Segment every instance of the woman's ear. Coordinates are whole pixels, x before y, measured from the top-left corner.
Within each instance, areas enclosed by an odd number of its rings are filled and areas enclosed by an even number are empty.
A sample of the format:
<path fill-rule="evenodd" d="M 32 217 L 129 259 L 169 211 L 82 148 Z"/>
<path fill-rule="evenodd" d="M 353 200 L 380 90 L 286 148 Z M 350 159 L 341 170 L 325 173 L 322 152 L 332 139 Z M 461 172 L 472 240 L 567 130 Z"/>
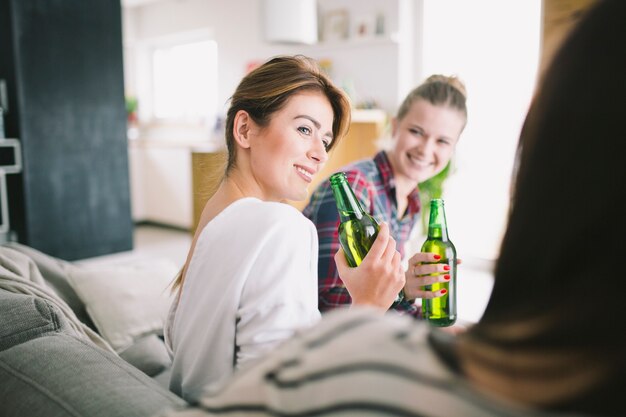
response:
<path fill-rule="evenodd" d="M 252 120 L 248 113 L 243 110 L 239 110 L 236 114 L 234 120 L 233 130 L 234 138 L 238 145 L 245 149 L 250 148 L 250 133 Z"/>

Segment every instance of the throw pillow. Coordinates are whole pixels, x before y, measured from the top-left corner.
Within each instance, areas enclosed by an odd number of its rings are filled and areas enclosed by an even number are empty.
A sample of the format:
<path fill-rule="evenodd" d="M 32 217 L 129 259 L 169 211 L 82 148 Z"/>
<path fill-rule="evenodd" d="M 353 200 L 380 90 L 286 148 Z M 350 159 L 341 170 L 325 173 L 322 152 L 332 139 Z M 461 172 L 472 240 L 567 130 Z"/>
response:
<path fill-rule="evenodd" d="M 170 260 L 160 260 L 126 265 L 75 268 L 69 275 L 70 283 L 85 305 L 88 313 L 102 337 L 109 342 L 116 351 L 120 352 L 127 348 L 137 340 L 149 334 L 162 334 L 163 327 L 172 299 L 169 287 L 178 270 L 177 266 Z"/>
<path fill-rule="evenodd" d="M 122 358 L 151 377 L 155 376 L 167 369 L 171 364 L 171 360 L 164 343 L 158 335 L 152 334 L 141 338 L 129 347 L 118 353 Z"/>

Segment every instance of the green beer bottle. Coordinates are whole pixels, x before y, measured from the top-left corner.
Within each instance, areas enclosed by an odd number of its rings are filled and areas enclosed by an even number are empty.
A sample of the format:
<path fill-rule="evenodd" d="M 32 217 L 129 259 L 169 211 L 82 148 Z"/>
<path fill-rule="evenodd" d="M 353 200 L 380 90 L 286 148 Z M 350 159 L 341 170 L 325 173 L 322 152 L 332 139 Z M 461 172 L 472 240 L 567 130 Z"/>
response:
<path fill-rule="evenodd" d="M 380 226 L 374 217 L 365 212 L 355 195 L 346 178 L 345 173 L 339 172 L 331 175 L 330 180 L 331 187 L 336 203 L 340 219 L 340 224 L 338 228 L 339 240 L 346 257 L 348 263 L 351 267 L 355 267 L 359 265 L 370 249 L 378 234 Z M 394 302 L 393 306 L 402 301 L 402 291 Z"/>
<path fill-rule="evenodd" d="M 340 243 L 344 251 L 349 265 L 352 267 L 358 266 L 366 255 L 377 236 L 379 231 L 379 224 L 374 218 L 364 211 L 360 203 L 356 197 L 346 178 L 345 173 L 340 172 L 333 174 L 330 178 L 330 183 L 336 203 L 340 218 L 339 233 L 339 237 Z"/>
<path fill-rule="evenodd" d="M 449 274 L 451 279 L 447 282 L 431 284 L 424 287 L 425 290 L 437 291 L 441 289 L 446 289 L 447 293 L 440 297 L 422 300 L 422 313 L 424 318 L 432 325 L 442 327 L 449 326 L 455 323 L 457 314 L 456 309 L 456 281 L 457 259 L 456 250 L 448 235 L 446 219 L 444 208 L 444 201 L 441 199 L 432 199 L 430 203 L 430 214 L 429 221 L 428 236 L 421 249 L 422 252 L 427 252 L 437 254 L 441 257 L 435 264 L 447 264 L 451 269 L 444 274 Z M 436 273 L 432 276 L 443 275 L 440 273 Z"/>

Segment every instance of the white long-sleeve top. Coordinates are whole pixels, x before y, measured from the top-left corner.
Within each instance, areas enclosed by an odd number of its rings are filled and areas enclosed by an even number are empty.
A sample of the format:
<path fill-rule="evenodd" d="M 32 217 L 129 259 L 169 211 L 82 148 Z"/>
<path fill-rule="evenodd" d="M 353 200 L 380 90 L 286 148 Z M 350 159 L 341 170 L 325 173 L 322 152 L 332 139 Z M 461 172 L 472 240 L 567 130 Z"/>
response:
<path fill-rule="evenodd" d="M 315 226 L 296 209 L 286 204 L 262 201 L 255 198 L 244 198 L 234 202 L 208 223 L 198 237 L 193 255 L 187 269 L 180 299 L 172 307 L 165 332 L 173 360 L 170 389 L 188 401 L 196 402 L 205 390 L 216 389 L 238 368 L 261 356 L 292 335 L 297 329 L 315 324 L 321 318 L 317 306 L 317 266 L 318 240 Z"/>

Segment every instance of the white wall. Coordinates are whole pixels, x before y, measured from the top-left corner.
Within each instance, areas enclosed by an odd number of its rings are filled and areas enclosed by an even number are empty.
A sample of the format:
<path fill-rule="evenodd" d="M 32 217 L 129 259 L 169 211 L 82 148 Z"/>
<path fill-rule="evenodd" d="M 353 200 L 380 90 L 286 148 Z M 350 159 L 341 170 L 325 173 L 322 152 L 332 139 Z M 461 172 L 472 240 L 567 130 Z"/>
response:
<path fill-rule="evenodd" d="M 124 10 L 124 34 L 131 33 L 135 36 L 127 43 L 127 48 L 134 48 L 134 54 L 139 53 L 141 47 L 153 41 L 176 35 L 197 31 L 207 31 L 218 43 L 218 71 L 220 82 L 218 88 L 218 103 L 224 104 L 242 76 L 247 61 L 271 54 L 266 49 L 266 45 L 259 41 L 260 26 L 258 20 L 259 2 L 240 0 L 224 2 L 217 0 L 184 0 L 158 2 L 135 8 Z M 126 88 L 142 93 L 142 80 L 135 78 L 129 81 L 138 81 L 133 85 L 128 83 Z M 131 71 L 146 73 L 142 65 L 141 56 L 137 56 L 139 60 L 131 63 L 136 66 Z"/>
<path fill-rule="evenodd" d="M 140 6 L 123 9 L 124 50 L 126 94 L 139 97 L 139 118 L 144 121 L 149 119 L 151 98 L 150 55 L 152 46 L 165 42 L 174 42 L 179 38 L 210 37 L 218 44 L 218 81 L 217 102 L 218 114 L 226 114 L 228 99 L 245 73 L 247 65 L 251 62 L 262 62 L 275 55 L 284 54 L 303 54 L 318 59 L 330 59 L 333 64 L 331 75 L 336 83 L 354 91 L 353 101 L 374 99 L 382 109 L 393 112 L 401 99 L 399 84 L 411 82 L 399 77 L 399 48 L 412 40 L 410 36 L 401 37 L 398 19 L 398 6 L 411 0 L 318 0 L 322 26 L 323 16 L 328 10 L 345 9 L 352 18 L 353 26 L 357 19 L 382 13 L 385 17 L 385 36 L 381 39 L 361 38 L 344 42 L 322 43 L 315 45 L 271 44 L 264 41 L 262 15 L 263 0 L 165 0 L 146 3 Z M 142 148 L 133 150 L 130 165 L 133 217 L 135 221 L 151 220 L 183 227 L 191 223 L 191 215 L 187 206 L 181 206 L 179 199 L 191 194 L 189 158 L 182 158 L 183 147 L 171 152 L 171 158 L 164 157 L 160 149 L 150 150 L 150 143 L 142 143 Z M 208 137 L 206 130 L 198 129 L 150 129 L 143 127 L 142 135 L 166 141 L 169 134 L 173 142 Z M 356 28 L 350 27 L 351 37 Z"/>
<path fill-rule="evenodd" d="M 184 229 L 192 229 L 193 209 L 191 159 L 190 148 L 183 146 L 177 146 L 171 143 L 153 143 L 149 144 L 134 142 L 129 148 L 130 183 L 132 199 L 132 216 L 135 221 L 147 220 Z"/>
<path fill-rule="evenodd" d="M 466 84 L 468 95 L 468 123 L 459 143 L 456 155 L 456 172 L 446 185 L 445 196 L 450 231 L 460 256 L 468 258 L 496 259 L 507 218 L 511 174 L 519 133 L 531 99 L 536 79 L 539 59 L 541 0 L 526 0 L 522 2 L 503 2 L 499 0 L 424 0 L 422 77 L 433 73 L 458 74 Z"/>
<path fill-rule="evenodd" d="M 333 62 L 333 76 L 339 85 L 352 81 L 359 97 L 364 98 L 374 97 L 382 107 L 391 112 L 398 105 L 400 92 L 398 74 L 398 42 L 410 42 L 411 38 L 398 39 L 398 0 L 318 0 L 321 14 L 330 9 L 346 8 L 352 16 L 373 15 L 379 12 L 385 13 L 385 24 L 388 34 L 395 34 L 395 41 L 340 43 L 323 46 L 269 44 L 263 40 L 262 0 L 171 0 L 152 3 L 143 6 L 124 9 L 124 30 L 127 92 L 135 93 L 146 80 L 138 78 L 136 74 L 141 63 L 136 61 L 136 47 L 152 40 L 183 32 L 206 31 L 218 44 L 219 75 L 218 107 L 224 105 L 223 112 L 227 100 L 244 74 L 247 63 L 254 61 L 264 61 L 273 55 L 299 53 L 316 58 L 330 58 Z M 373 63 L 372 54 L 377 57 Z"/>

